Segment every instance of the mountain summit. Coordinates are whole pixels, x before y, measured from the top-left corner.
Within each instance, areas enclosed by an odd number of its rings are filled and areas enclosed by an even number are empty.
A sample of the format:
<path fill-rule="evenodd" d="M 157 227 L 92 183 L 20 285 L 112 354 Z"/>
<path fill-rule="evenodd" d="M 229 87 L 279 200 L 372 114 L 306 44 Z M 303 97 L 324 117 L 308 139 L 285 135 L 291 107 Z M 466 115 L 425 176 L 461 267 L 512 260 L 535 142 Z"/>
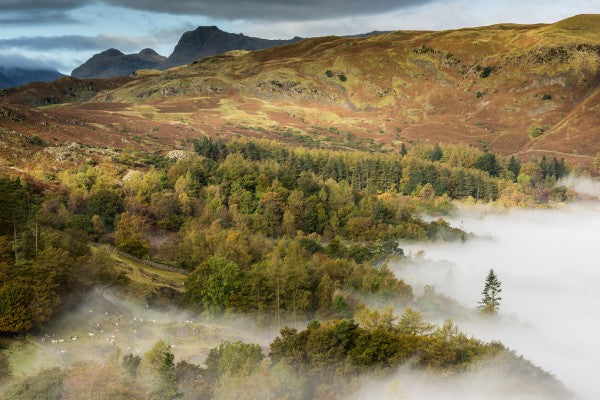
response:
<path fill-rule="evenodd" d="M 154 69 L 161 63 L 167 59 L 151 49 L 145 49 L 136 54 L 125 54 L 116 49 L 109 49 L 101 53 L 95 55 L 79 67 L 73 70 L 72 76 L 80 79 L 91 78 L 109 78 L 121 76 L 127 76 L 140 69 Z"/>
<path fill-rule="evenodd" d="M 173 52 L 161 66 L 161 69 L 184 65 L 203 57 L 225 53 L 232 50 L 258 50 L 293 43 L 303 39 L 298 37 L 287 40 L 274 40 L 251 37 L 240 34 L 236 34 L 223 31 L 215 26 L 201 26 L 194 30 L 184 33 L 175 48 Z"/>
<path fill-rule="evenodd" d="M 72 76 L 80 79 L 93 78 L 109 78 L 123 76 L 128 76 L 140 69 L 165 69 L 185 65 L 200 58 L 225 53 L 232 50 L 256 50 L 293 43 L 303 39 L 298 37 L 288 40 L 273 40 L 250 37 L 240 34 L 229 33 L 221 30 L 215 26 L 201 26 L 196 29 L 183 34 L 173 52 L 168 58 L 161 56 L 151 49 L 145 49 L 136 54 L 125 54 L 115 49 L 110 49 L 95 55 L 79 67 L 73 70 Z"/>

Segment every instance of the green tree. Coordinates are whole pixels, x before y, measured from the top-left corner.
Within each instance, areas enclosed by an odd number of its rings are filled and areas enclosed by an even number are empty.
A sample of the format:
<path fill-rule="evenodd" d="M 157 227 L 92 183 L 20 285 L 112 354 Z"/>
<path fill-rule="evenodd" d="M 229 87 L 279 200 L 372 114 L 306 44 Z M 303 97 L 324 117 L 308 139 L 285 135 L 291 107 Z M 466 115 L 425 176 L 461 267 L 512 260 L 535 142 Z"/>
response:
<path fill-rule="evenodd" d="M 474 167 L 487 172 L 492 176 L 498 176 L 499 169 L 495 155 L 491 153 L 484 153 L 475 160 Z"/>
<path fill-rule="evenodd" d="M 123 367 L 128 374 L 132 377 L 136 376 L 141 362 L 141 358 L 138 356 L 131 353 L 124 356 L 122 362 Z"/>
<path fill-rule="evenodd" d="M 91 194 L 87 201 L 87 206 L 88 212 L 92 215 L 98 215 L 106 222 L 112 225 L 116 216 L 123 208 L 123 199 L 120 193 L 114 190 L 101 188 Z"/>
<path fill-rule="evenodd" d="M 13 281 L 0 286 L 0 333 L 19 333 L 31 329 L 35 324 L 40 323 L 48 319 L 53 314 L 53 309 L 58 302 L 58 297 L 54 291 L 52 283 L 47 281 L 36 280 L 30 284 Z"/>
<path fill-rule="evenodd" d="M 482 292 L 483 297 L 479 304 L 479 308 L 484 312 L 490 313 L 494 313 L 498 310 L 500 303 L 502 299 L 499 295 L 502 291 L 501 287 L 501 283 L 493 269 L 490 270 L 486 278 L 484 288 Z"/>
<path fill-rule="evenodd" d="M 434 329 L 434 325 L 430 324 L 423 320 L 422 314 L 415 310 L 411 308 L 405 308 L 403 312 L 397 325 L 397 328 L 400 333 L 406 335 L 425 335 L 429 333 Z"/>
<path fill-rule="evenodd" d="M 400 153 L 403 156 L 405 156 L 407 153 L 408 152 L 406 147 L 404 142 L 403 144 L 402 142 Z"/>
<path fill-rule="evenodd" d="M 216 379 L 226 374 L 235 375 L 248 375 L 254 371 L 265 357 L 259 345 L 255 344 L 249 344 L 238 341 L 233 343 L 227 342 L 221 343 L 218 347 L 211 349 L 205 362 L 208 374 L 211 378 Z"/>
<path fill-rule="evenodd" d="M 149 252 L 151 247 L 149 241 L 144 236 L 144 232 L 146 229 L 146 221 L 142 216 L 133 214 L 125 211 L 124 213 L 120 214 L 117 221 L 115 233 L 115 242 L 119 249 L 136 257 L 141 258 L 145 257 Z"/>
<path fill-rule="evenodd" d="M 150 400 L 174 400 L 183 396 L 178 389 L 176 372 L 174 362 L 174 356 L 170 346 L 160 339 L 144 356 L 146 362 L 157 378 L 154 388 L 150 396 Z"/>
<path fill-rule="evenodd" d="M 442 149 L 441 148 L 439 144 L 436 144 L 431 154 L 430 155 L 430 160 L 433 161 L 439 161 L 442 159 L 443 155 Z"/>
<path fill-rule="evenodd" d="M 513 180 L 516 181 L 518 176 L 520 172 L 521 166 L 518 160 L 513 156 L 511 156 L 508 166 L 508 170 L 512 172 L 513 176 Z"/>
<path fill-rule="evenodd" d="M 190 274 L 185 282 L 186 290 L 186 302 L 191 305 L 212 313 L 219 313 L 231 305 L 231 301 L 241 287 L 243 277 L 238 265 L 224 258 L 215 256 L 203 263 Z"/>
<path fill-rule="evenodd" d="M 33 204 L 33 200 L 30 192 L 28 186 L 24 184 L 18 179 L 0 178 L 0 235 L 6 235 L 10 234 L 16 237 L 19 227 L 23 225 L 30 216 Z"/>

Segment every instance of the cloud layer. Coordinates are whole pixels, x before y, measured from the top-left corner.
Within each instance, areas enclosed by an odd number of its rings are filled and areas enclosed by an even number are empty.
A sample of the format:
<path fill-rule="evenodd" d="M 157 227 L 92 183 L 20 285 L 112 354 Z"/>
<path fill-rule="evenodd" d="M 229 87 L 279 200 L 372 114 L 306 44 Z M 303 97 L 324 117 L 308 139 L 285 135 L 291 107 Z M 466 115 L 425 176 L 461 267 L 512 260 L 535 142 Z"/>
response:
<path fill-rule="evenodd" d="M 135 37 L 120 35 L 99 35 L 93 36 L 71 35 L 64 35 L 62 36 L 44 36 L 26 37 L 26 36 L 8 39 L 0 39 L 0 48 L 14 48 L 32 50 L 64 49 L 67 50 L 104 50 L 108 48 L 118 48 L 127 51 L 135 49 L 148 44 L 148 38 Z"/>
<path fill-rule="evenodd" d="M 600 328 L 600 321 L 595 316 L 600 305 L 600 273 L 597 267 L 597 235 L 600 224 L 600 202 L 571 205 L 555 210 L 517 210 L 501 213 L 494 213 L 484 209 L 464 209 L 451 222 L 479 235 L 479 239 L 453 244 L 405 244 L 404 249 L 414 253 L 421 249 L 425 251 L 424 258 L 396 266 L 399 275 L 417 288 L 427 284 L 435 285 L 437 291 L 449 295 L 474 311 L 481 296 L 485 276 L 490 268 L 494 268 L 503 284 L 501 312 L 498 318 L 480 318 L 475 312 L 467 317 L 457 315 L 456 322 L 466 332 L 487 340 L 499 340 L 542 367 L 552 372 L 572 390 L 586 399 L 598 398 L 600 394 L 595 378 L 600 349 L 596 336 Z"/>
<path fill-rule="evenodd" d="M 180 0 L 173 2 L 166 2 L 162 0 L 104 0 L 104 2 L 113 6 L 160 13 L 182 15 L 190 14 L 230 20 L 244 19 L 267 20 L 309 20 L 356 15 L 370 15 L 428 3 L 433 0 L 372 0 L 368 1 L 360 0 L 332 0 L 325 2 L 314 0 L 297 1 L 293 0 L 249 0 L 241 2 L 237 0 Z M 93 0 L 8 0 L 0 3 L 0 10 L 14 11 L 38 11 L 43 10 L 51 12 L 73 9 L 98 2 Z"/>

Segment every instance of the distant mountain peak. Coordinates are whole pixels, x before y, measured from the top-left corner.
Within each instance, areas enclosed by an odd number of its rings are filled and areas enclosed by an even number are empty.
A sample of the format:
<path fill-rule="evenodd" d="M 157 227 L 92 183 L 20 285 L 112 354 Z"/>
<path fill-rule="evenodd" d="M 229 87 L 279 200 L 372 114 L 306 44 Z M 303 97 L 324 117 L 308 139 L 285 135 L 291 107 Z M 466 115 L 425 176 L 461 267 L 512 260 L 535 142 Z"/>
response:
<path fill-rule="evenodd" d="M 138 54 L 142 56 L 160 56 L 156 51 L 150 48 L 146 48 L 146 49 L 141 50 Z"/>
<path fill-rule="evenodd" d="M 110 48 L 105 51 L 98 54 L 98 55 L 106 57 L 112 57 L 123 56 L 124 54 L 124 53 L 117 49 L 113 48 Z"/>
<path fill-rule="evenodd" d="M 184 33 L 178 42 L 172 54 L 167 59 L 152 49 L 146 48 L 135 54 L 126 54 L 116 49 L 112 48 L 95 55 L 73 71 L 72 76 L 80 79 L 91 78 L 109 78 L 121 76 L 128 76 L 140 69 L 165 69 L 188 64 L 203 57 L 221 54 L 234 50 L 243 50 L 252 51 L 281 45 L 290 44 L 303 39 L 297 36 L 292 39 L 286 40 L 273 40 L 251 37 L 238 33 L 228 33 L 214 25 L 209 26 L 199 26 L 195 29 Z"/>
<path fill-rule="evenodd" d="M 205 31 L 203 30 L 210 31 L 214 31 L 225 32 L 221 30 L 221 29 L 214 25 L 210 25 L 212 26 L 199 26 L 194 30 L 197 31 Z"/>
<path fill-rule="evenodd" d="M 128 76 L 140 69 L 154 69 L 167 58 L 160 55 L 152 49 L 146 48 L 135 54 L 125 54 L 116 49 L 110 49 L 95 55 L 83 64 L 72 71 L 72 76 L 80 79 L 93 78 L 110 78 L 122 76 Z"/>
<path fill-rule="evenodd" d="M 32 82 L 50 82 L 64 76 L 64 75 L 57 71 L 57 70 L 45 67 L 34 68 L 16 67 L 12 68 L 0 66 L 0 89 L 10 88 L 8 87 L 18 86 Z"/>
<path fill-rule="evenodd" d="M 182 35 L 173 52 L 163 64 L 161 67 L 166 68 L 188 64 L 201 58 L 214 55 L 222 54 L 232 50 L 246 50 L 250 51 L 273 47 L 281 45 L 290 44 L 302 40 L 302 38 L 298 37 L 286 40 L 274 40 L 258 38 L 247 36 L 241 33 L 232 33 L 226 32 L 215 26 L 199 26 L 194 30 L 186 32 Z"/>

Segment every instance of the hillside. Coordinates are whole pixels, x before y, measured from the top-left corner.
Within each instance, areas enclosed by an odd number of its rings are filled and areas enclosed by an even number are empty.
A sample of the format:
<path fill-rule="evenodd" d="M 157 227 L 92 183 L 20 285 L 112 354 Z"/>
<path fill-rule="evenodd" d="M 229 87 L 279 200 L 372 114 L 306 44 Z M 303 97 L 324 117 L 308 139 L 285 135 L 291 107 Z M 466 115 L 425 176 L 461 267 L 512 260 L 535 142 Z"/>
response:
<path fill-rule="evenodd" d="M 24 134 L 93 144 L 108 143 L 118 146 L 159 150 L 185 145 L 185 140 L 202 134 L 261 137 L 316 146 L 365 149 L 374 151 L 398 149 L 402 143 L 429 142 L 468 143 L 504 154 L 517 154 L 522 158 L 555 154 L 573 161 L 587 163 L 600 148 L 600 129 L 598 125 L 600 46 L 600 15 L 581 15 L 550 25 L 521 25 L 509 24 L 436 32 L 400 31 L 358 38 L 324 37 L 252 52 L 236 51 L 199 60 L 187 66 L 163 71 L 141 71 L 135 79 L 112 85 L 92 98 L 43 110 L 27 110 L 29 120 L 18 122 L 8 120 L 2 125 Z M 0 101 L 22 111 L 23 101 L 5 95 Z M 39 118 L 60 129 L 40 128 Z M 28 88 L 27 103 L 31 105 L 36 93 Z"/>
<path fill-rule="evenodd" d="M 39 68 L 41 69 L 16 68 L 12 67 L 10 68 L 4 67 L 0 65 L 0 89 L 4 89 L 10 87 L 17 86 L 32 82 L 49 82 L 64 76 L 64 75 L 55 70 L 45 69 Z"/>

